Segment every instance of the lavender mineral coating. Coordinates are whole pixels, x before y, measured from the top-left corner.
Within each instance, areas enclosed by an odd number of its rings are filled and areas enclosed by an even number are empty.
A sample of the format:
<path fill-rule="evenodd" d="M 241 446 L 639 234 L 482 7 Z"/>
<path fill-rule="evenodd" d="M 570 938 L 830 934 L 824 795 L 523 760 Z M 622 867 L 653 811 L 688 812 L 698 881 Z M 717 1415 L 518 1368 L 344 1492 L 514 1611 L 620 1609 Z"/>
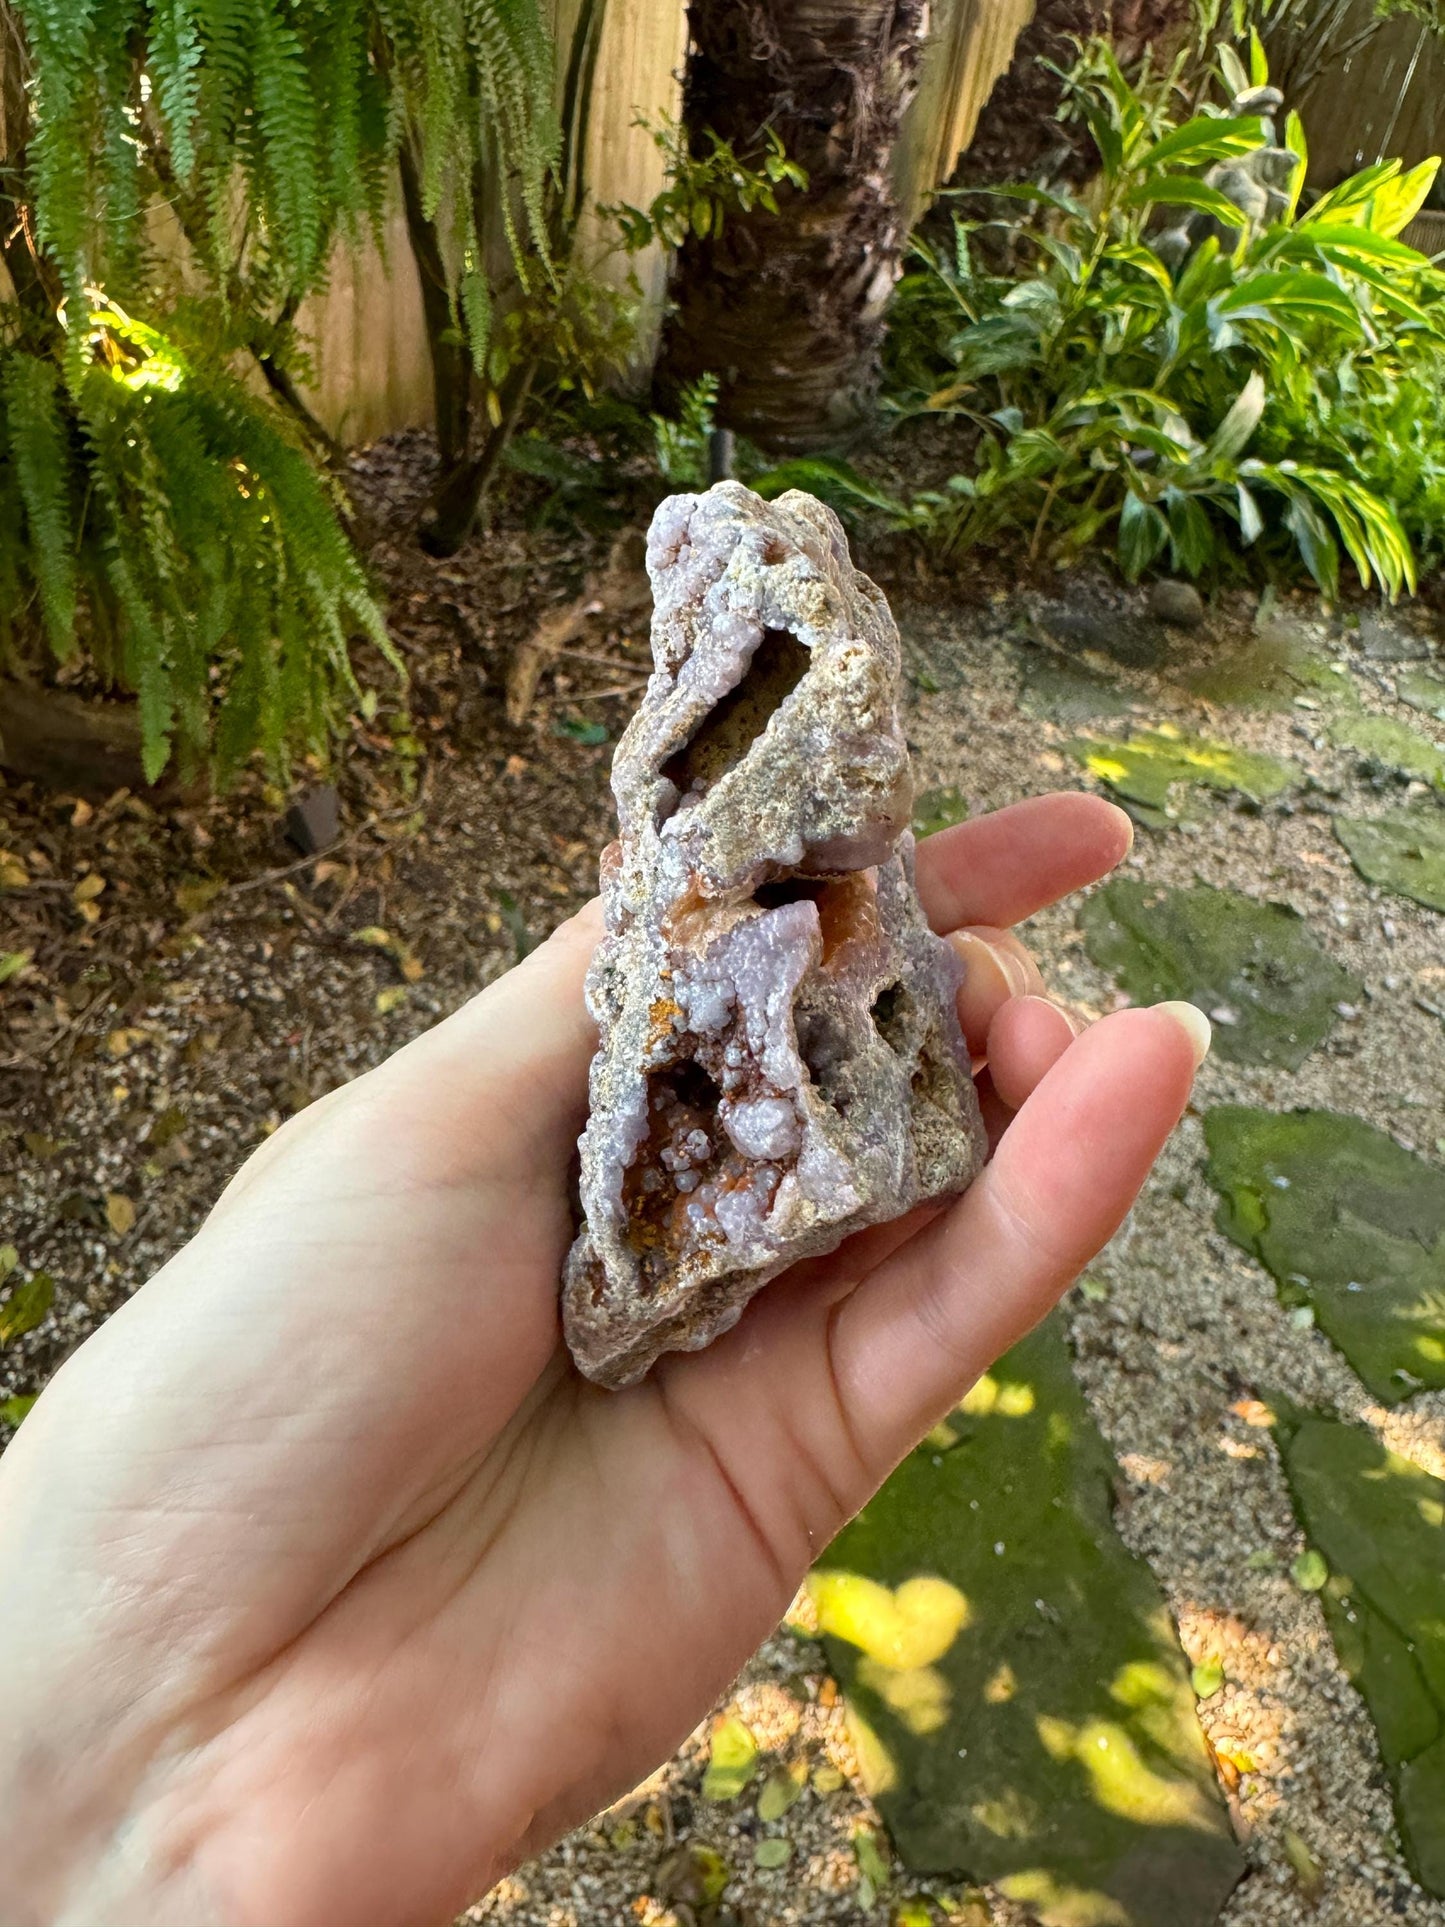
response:
<path fill-rule="evenodd" d="M 735 482 L 663 502 L 648 537 L 654 671 L 613 763 L 621 841 L 603 857 L 606 933 L 587 978 L 587 1001 L 601 1032 L 581 1150 L 583 1226 L 565 1266 L 562 1313 L 568 1345 L 585 1375 L 611 1387 L 636 1381 L 664 1351 L 700 1349 L 731 1327 L 760 1287 L 797 1260 L 829 1250 L 850 1233 L 966 1187 L 983 1161 L 983 1133 L 956 1010 L 957 967 L 950 949 L 929 931 L 914 889 L 910 763 L 897 712 L 900 642 L 883 594 L 853 566 L 833 512 L 799 491 L 768 504 Z"/>

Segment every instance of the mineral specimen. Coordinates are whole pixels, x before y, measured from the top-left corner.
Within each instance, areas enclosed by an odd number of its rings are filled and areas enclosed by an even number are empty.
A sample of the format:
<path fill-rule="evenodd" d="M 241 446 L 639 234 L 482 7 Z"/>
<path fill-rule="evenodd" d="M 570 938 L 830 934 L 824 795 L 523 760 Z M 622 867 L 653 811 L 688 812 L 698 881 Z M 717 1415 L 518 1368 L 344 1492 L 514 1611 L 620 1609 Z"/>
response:
<path fill-rule="evenodd" d="M 955 1006 L 957 968 L 951 950 L 929 930 L 914 889 L 910 759 L 896 712 L 901 649 L 883 593 L 852 566 L 841 525 L 830 509 L 796 490 L 769 504 L 735 482 L 663 502 L 649 530 L 647 565 L 654 595 L 652 678 L 613 763 L 620 838 L 602 859 L 607 929 L 588 976 L 587 1001 L 601 1031 L 580 1155 L 584 1226 L 566 1261 L 562 1308 L 567 1342 L 582 1372 L 609 1387 L 639 1379 L 663 1351 L 700 1349 L 734 1324 L 755 1291 L 797 1260 L 832 1249 L 845 1235 L 967 1186 L 981 1162 L 984 1138 Z"/>

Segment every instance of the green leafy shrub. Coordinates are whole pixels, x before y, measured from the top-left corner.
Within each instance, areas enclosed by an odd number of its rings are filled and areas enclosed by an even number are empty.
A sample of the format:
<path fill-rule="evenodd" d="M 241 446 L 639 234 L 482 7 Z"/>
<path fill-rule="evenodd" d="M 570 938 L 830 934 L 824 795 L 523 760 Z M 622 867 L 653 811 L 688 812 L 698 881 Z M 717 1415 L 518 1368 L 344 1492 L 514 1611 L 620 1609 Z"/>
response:
<path fill-rule="evenodd" d="M 969 468 L 911 502 L 904 517 L 954 557 L 1006 529 L 1024 537 L 1032 554 L 1066 563 L 1091 546 L 1110 543 L 1131 579 L 1157 564 L 1204 578 L 1250 560 L 1262 572 L 1304 566 L 1328 597 L 1337 593 L 1342 550 L 1366 586 L 1377 580 L 1392 597 L 1416 582 L 1412 539 L 1434 546 L 1445 501 L 1445 274 L 1396 238 L 1430 192 L 1438 161 L 1404 172 L 1394 160 L 1365 169 L 1304 209 L 1305 131 L 1291 113 L 1281 148 L 1267 114 L 1209 108 L 1180 123 L 1170 76 L 1128 81 L 1105 44 L 1088 48 L 1073 78 L 1073 99 L 1099 152 L 1099 179 L 1085 198 L 1033 185 L 1001 190 L 1019 212 L 994 223 L 955 220 L 949 245 L 923 244 L 897 298 L 890 348 L 891 399 L 902 415 L 957 419 L 974 441 Z M 1250 76 L 1225 55 L 1229 89 L 1245 106 L 1268 78 L 1257 39 Z"/>

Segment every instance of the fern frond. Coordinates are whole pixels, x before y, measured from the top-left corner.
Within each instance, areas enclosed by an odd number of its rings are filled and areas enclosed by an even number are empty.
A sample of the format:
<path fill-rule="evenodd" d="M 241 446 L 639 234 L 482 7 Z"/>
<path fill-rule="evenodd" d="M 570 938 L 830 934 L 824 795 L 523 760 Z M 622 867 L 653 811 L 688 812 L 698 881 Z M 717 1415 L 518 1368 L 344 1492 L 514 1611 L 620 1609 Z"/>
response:
<path fill-rule="evenodd" d="M 8 445 L 8 462 L 25 515 L 29 565 L 38 590 L 45 630 L 56 657 L 64 661 L 74 649 L 77 593 L 68 437 L 61 414 L 59 374 L 50 360 L 16 350 L 5 357 L 1 378 Z"/>
<path fill-rule="evenodd" d="M 200 78 L 203 50 L 196 12 L 190 0 L 154 0 L 147 59 L 157 104 L 166 131 L 173 169 L 182 186 L 189 184 L 196 165 L 195 124 L 201 96 Z"/>

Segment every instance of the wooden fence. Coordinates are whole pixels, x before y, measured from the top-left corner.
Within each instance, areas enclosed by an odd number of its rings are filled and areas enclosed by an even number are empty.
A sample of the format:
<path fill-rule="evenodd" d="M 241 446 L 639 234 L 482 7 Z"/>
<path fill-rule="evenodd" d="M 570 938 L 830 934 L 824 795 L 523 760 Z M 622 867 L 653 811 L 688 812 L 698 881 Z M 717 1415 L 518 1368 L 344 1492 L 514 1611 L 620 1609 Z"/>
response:
<path fill-rule="evenodd" d="M 310 339 L 318 380 L 309 398 L 318 416 L 343 440 L 357 444 L 394 429 L 427 424 L 432 412 L 430 377 L 416 274 L 399 211 L 389 222 L 382 259 L 369 250 L 357 260 L 339 251 L 327 292 L 306 305 L 299 320 Z M 686 0 L 607 0 L 597 52 L 583 164 L 588 196 L 593 203 L 647 205 L 664 185 L 664 160 L 644 125 L 679 118 L 686 37 Z M 897 186 L 910 221 L 954 170 L 996 79 L 1009 63 L 1017 36 L 1032 15 L 1033 0 L 936 0 L 916 96 L 899 146 Z M 644 294 L 637 360 L 649 364 L 661 318 L 667 263 L 657 249 L 627 261 L 605 255 L 600 229 L 584 225 L 580 239 L 603 275 L 636 273 Z M 559 48 L 569 46 L 580 0 L 552 0 L 552 25 Z"/>

